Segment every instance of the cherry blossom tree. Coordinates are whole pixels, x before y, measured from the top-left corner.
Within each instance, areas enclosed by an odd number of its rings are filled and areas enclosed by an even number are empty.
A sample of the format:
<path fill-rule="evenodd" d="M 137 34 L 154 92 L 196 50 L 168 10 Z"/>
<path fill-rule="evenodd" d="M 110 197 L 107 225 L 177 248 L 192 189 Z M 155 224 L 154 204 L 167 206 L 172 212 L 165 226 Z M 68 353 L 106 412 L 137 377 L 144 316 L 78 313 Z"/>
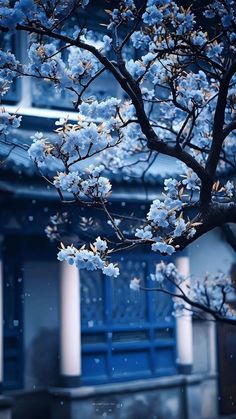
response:
<path fill-rule="evenodd" d="M 61 244 L 58 259 L 88 270 L 101 270 L 106 276 L 119 276 L 119 266 L 109 260 L 114 252 L 146 245 L 153 252 L 170 255 L 185 248 L 195 240 L 216 227 L 236 222 L 236 208 L 234 183 L 236 142 L 235 137 L 236 8 L 234 0 L 215 0 L 211 2 L 194 1 L 189 5 L 180 1 L 162 0 L 141 0 L 106 1 L 100 23 L 92 26 L 90 17 L 98 7 L 97 2 L 86 0 L 20 0 L 15 2 L 0 0 L 0 29 L 3 34 L 25 32 L 29 35 L 28 63 L 20 63 L 11 51 L 0 50 L 0 92 L 3 97 L 16 77 L 30 77 L 41 80 L 48 86 L 54 86 L 58 92 L 70 92 L 75 110 L 78 116 L 77 123 L 65 118 L 56 122 L 56 138 L 50 139 L 37 131 L 27 152 L 46 181 L 55 186 L 61 200 L 104 211 L 115 238 L 97 237 L 94 242 L 81 246 Z M 109 206 L 109 198 L 112 193 L 112 178 L 120 173 L 129 178 L 135 176 L 144 177 L 155 163 L 159 154 L 171 157 L 179 163 L 181 174 L 172 178 L 163 179 L 163 198 L 153 200 L 145 217 L 141 218 L 135 214 L 113 214 Z M 211 314 L 215 319 L 236 323 L 227 303 L 227 293 L 234 291 L 234 287 L 225 275 L 193 282 L 187 294 L 180 287 L 186 278 L 181 278 L 173 265 L 158 264 L 154 279 L 160 291 L 172 293 L 163 283 L 164 278 L 177 287 L 176 297 Z M 2 106 L 0 118 L 0 141 L 11 143 L 11 131 L 20 126 L 21 117 L 16 114 L 9 114 Z M 108 73 L 120 89 L 120 97 L 113 97 L 109 91 L 103 99 L 92 95 L 92 86 L 98 83 L 104 73 Z M 58 237 L 58 227 L 63 217 L 56 216 L 51 221 L 46 233 L 53 238 Z M 139 281 L 134 277 L 130 287 L 140 289 Z M 124 220 L 136 226 L 128 230 L 123 228 Z"/>

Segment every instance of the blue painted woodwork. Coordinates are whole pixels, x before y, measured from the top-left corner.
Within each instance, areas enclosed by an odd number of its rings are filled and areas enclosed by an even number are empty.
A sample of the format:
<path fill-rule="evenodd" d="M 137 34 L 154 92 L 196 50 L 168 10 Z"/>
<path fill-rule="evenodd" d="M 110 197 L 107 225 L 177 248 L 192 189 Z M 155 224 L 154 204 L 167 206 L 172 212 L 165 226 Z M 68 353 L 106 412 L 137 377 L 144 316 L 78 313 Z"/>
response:
<path fill-rule="evenodd" d="M 159 376 L 170 375 L 176 373 L 175 360 L 175 324 L 174 319 L 171 315 L 172 309 L 172 300 L 164 294 L 152 292 L 134 291 L 129 288 L 130 279 L 137 275 L 147 287 L 153 287 L 153 282 L 148 278 L 159 258 L 154 254 L 140 252 L 130 252 L 120 257 L 121 275 L 118 279 L 111 279 L 103 276 L 98 272 L 81 271 L 82 372 L 81 384 L 95 384 L 121 381 Z M 23 370 L 23 328 L 22 309 L 23 281 L 20 260 L 24 260 L 25 254 L 20 255 L 19 241 L 14 236 L 5 243 L 4 262 L 4 303 L 5 380 L 4 385 L 5 389 L 21 388 L 23 384 L 22 374 Z M 35 247 L 27 244 L 27 254 L 30 259 L 35 254 Z M 40 252 L 40 258 L 45 255 Z M 29 253 L 32 248 L 33 254 Z"/>
<path fill-rule="evenodd" d="M 14 238 L 6 241 L 5 244 L 5 251 L 3 252 L 4 268 L 4 280 L 3 287 L 4 293 L 3 297 L 4 301 L 3 313 L 4 317 L 4 379 L 3 388 L 6 390 L 21 388 L 23 384 L 23 314 L 22 310 L 23 284 L 23 273 L 20 258 L 20 249 L 19 242 Z"/>
<path fill-rule="evenodd" d="M 144 284 L 149 287 L 155 285 L 149 278 L 150 273 L 155 270 L 155 265 L 159 260 L 159 256 L 144 249 L 130 252 L 120 256 L 121 276 L 116 279 L 105 278 L 98 272 L 81 271 L 82 351 L 82 384 L 90 384 L 120 381 L 138 378 L 170 375 L 176 373 L 175 358 L 175 319 L 171 316 L 172 308 L 172 300 L 164 294 L 153 292 L 136 292 L 130 289 L 129 282 L 135 276 L 141 278 Z M 5 328 L 5 341 L 7 358 L 4 362 L 7 366 L 5 387 L 20 387 L 22 383 L 21 373 L 23 369 L 22 344 L 22 327 L 14 325 L 13 320 L 20 320 L 18 324 L 22 326 L 21 307 L 22 282 L 18 282 L 19 275 L 17 270 L 26 257 L 35 261 L 37 257 L 44 260 L 56 260 L 56 245 L 50 245 L 44 236 L 43 242 L 37 235 L 33 236 L 29 227 L 33 224 L 39 228 L 42 235 L 43 228 L 42 217 L 38 218 L 40 211 L 45 220 L 44 206 L 42 203 L 21 207 L 18 199 L 17 219 L 11 224 L 11 228 L 20 225 L 19 234 L 25 234 L 24 240 L 18 241 L 14 234 L 6 243 L 8 251 L 3 255 L 7 269 L 4 276 L 6 285 L 11 278 L 11 287 L 5 287 L 5 305 L 7 324 Z M 33 213 L 35 222 L 30 224 L 27 216 Z M 105 231 L 105 223 L 101 222 L 99 234 Z M 11 374 L 15 374 L 10 382 L 9 378 Z M 21 247 L 17 246 L 17 241 L 21 243 Z M 49 202 L 45 208 L 50 208 Z M 19 249 L 23 251 L 19 256 Z M 130 203 L 129 210 L 133 209 Z M 78 220 L 78 209 L 76 215 Z"/>
<path fill-rule="evenodd" d="M 175 322 L 172 313 L 173 305 L 170 296 L 154 292 L 134 291 L 129 288 L 129 281 L 135 276 L 141 278 L 144 285 L 152 289 L 153 283 L 150 279 L 150 275 L 159 259 L 154 255 L 138 252 L 133 252 L 121 257 L 121 276 L 116 279 L 107 278 L 98 273 L 81 271 L 81 303 L 82 325 L 82 374 L 81 383 L 86 384 L 96 384 L 100 383 L 122 381 L 141 378 L 169 375 L 176 373 Z"/>

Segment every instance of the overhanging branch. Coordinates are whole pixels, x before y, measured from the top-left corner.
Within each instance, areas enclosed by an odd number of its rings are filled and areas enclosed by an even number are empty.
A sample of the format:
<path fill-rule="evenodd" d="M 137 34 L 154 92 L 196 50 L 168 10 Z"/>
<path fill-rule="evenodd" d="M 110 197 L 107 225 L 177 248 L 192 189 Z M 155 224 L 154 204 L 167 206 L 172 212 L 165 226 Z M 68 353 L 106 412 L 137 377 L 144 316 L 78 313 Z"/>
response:
<path fill-rule="evenodd" d="M 146 138 L 149 149 L 157 151 L 159 153 L 173 157 L 183 162 L 194 171 L 203 183 L 209 182 L 209 177 L 204 168 L 188 153 L 180 148 L 170 146 L 163 141 L 159 139 L 152 127 L 142 104 L 131 86 L 134 86 L 135 83 L 133 79 L 133 84 L 126 79 L 120 72 L 115 64 L 106 57 L 95 47 L 84 42 L 79 39 L 73 39 L 65 35 L 53 31 L 45 27 L 38 28 L 34 26 L 18 24 L 16 29 L 20 31 L 26 31 L 30 33 L 34 33 L 51 37 L 51 38 L 60 40 L 68 44 L 76 46 L 92 53 L 100 62 L 105 68 L 111 72 L 122 88 L 129 96 L 135 108 L 141 129 Z M 131 77 L 129 73 L 129 81 Z"/>

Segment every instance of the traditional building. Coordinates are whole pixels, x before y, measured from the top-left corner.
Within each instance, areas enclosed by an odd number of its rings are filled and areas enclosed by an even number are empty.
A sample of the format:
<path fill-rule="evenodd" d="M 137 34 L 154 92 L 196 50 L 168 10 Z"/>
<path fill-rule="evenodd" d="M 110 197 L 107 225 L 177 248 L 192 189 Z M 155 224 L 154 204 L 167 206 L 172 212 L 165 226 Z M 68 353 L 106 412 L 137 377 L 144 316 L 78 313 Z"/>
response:
<path fill-rule="evenodd" d="M 4 395 L 0 401 L 0 419 L 9 418 L 10 404 L 13 419 L 63 419 L 106 416 L 113 418 L 165 418 L 193 419 L 217 417 L 219 411 L 225 413 L 236 412 L 236 384 L 234 371 L 236 364 L 236 335 L 223 328 L 218 331 L 214 322 L 198 320 L 186 310 L 182 316 L 176 318 L 172 315 L 173 307 L 171 297 L 153 292 L 136 292 L 129 288 L 130 279 L 136 276 L 142 279 L 147 287 L 152 287 L 150 276 L 160 258 L 144 249 L 120 255 L 121 275 L 119 279 L 109 279 L 96 272 L 79 271 L 75 268 L 57 261 L 57 246 L 47 239 L 44 231 L 50 216 L 65 210 L 54 189 L 46 185 L 31 163 L 25 151 L 17 147 L 13 149 L 1 144 L 1 155 L 4 162 L 1 166 L 0 183 L 1 216 L 0 221 L 1 253 L 0 294 L 0 377 Z M 66 97 L 57 107 L 57 98 L 43 94 L 39 85 L 28 78 L 15 84 L 13 90 L 8 94 L 6 104 L 10 111 L 20 107 L 20 113 L 24 116 L 22 126 L 14 135 L 14 142 L 22 144 L 28 143 L 33 132 L 40 131 L 52 132 L 57 119 L 68 114 Z M 219 269 L 229 272 L 236 259 L 230 246 L 223 241 L 221 230 L 215 230 L 193 243 L 187 253 L 177 253 L 173 260 L 184 273 L 200 276 L 207 271 L 215 272 Z M 123 178 L 114 180 L 114 192 L 111 199 L 113 208 L 118 212 L 120 206 L 125 206 L 130 214 L 133 207 L 143 213 L 152 197 L 156 197 L 162 175 L 173 174 L 177 169 L 171 160 L 160 159 L 158 164 L 159 176 L 150 174 L 148 181 L 148 200 L 142 183 L 126 183 Z M 93 210 L 85 210 L 71 206 L 73 233 L 89 241 L 88 231 L 83 228 L 82 217 L 94 216 Z M 105 218 L 100 214 L 95 225 L 97 234 L 109 233 Z M 18 53 L 24 55 L 25 41 L 24 37 L 14 40 Z M 113 88 L 110 79 L 103 79 L 99 94 L 103 93 L 104 86 Z"/>

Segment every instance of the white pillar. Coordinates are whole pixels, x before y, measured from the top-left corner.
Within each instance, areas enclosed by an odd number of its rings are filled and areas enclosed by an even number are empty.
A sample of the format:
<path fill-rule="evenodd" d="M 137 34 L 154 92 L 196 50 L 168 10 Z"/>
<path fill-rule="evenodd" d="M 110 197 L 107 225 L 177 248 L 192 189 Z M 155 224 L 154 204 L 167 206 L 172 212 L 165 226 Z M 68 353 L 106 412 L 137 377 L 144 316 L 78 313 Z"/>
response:
<path fill-rule="evenodd" d="M 216 343 L 217 340 L 216 335 L 216 325 L 214 322 L 210 321 L 208 323 L 208 330 L 209 346 L 208 350 L 209 368 L 209 372 L 212 374 L 216 374 L 217 372 L 217 357 L 216 348 L 217 350 Z"/>
<path fill-rule="evenodd" d="M 79 385 L 79 380 L 81 373 L 81 330 L 80 307 L 80 281 L 79 270 L 74 266 L 70 265 L 66 262 L 62 262 L 60 265 L 60 363 L 61 385 L 68 387 L 74 387 Z"/>
<path fill-rule="evenodd" d="M 187 374 L 191 373 L 193 362 L 193 342 L 192 319 L 192 313 L 186 308 L 190 308 L 189 305 L 185 304 L 186 309 L 183 309 L 180 313 L 176 313 L 176 328 L 177 350 L 177 363 L 179 367 L 179 372 Z M 190 275 L 189 262 L 189 258 L 186 256 L 182 256 L 176 259 L 176 266 L 181 274 L 188 277 Z M 187 293 L 187 289 L 188 279 L 182 287 L 183 291 Z"/>

